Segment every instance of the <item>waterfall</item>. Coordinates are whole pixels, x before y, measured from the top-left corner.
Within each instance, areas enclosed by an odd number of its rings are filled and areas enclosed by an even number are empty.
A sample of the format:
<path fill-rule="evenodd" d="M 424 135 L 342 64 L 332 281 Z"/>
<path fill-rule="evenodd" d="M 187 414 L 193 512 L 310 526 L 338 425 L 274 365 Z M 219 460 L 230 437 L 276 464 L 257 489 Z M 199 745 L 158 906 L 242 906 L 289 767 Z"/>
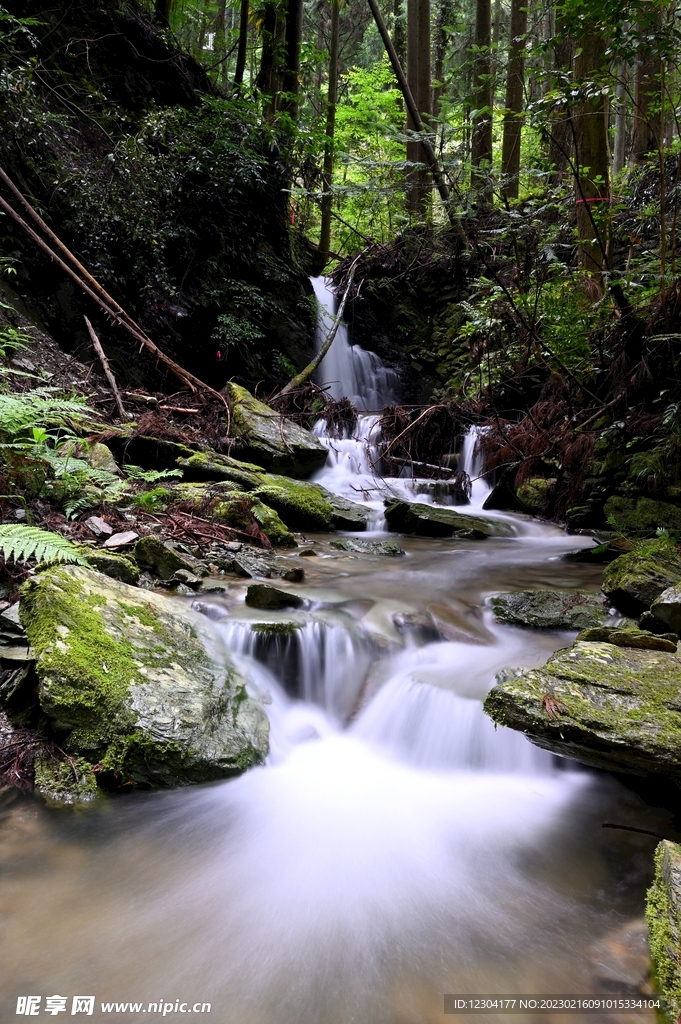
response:
<path fill-rule="evenodd" d="M 341 322 L 329 351 L 322 361 L 317 372 L 317 381 L 336 400 L 346 396 L 356 408 L 363 410 L 378 410 L 397 400 L 399 380 L 396 372 L 386 366 L 376 354 L 349 342 L 347 326 Z M 336 300 L 327 279 L 320 277 L 311 280 L 319 306 L 319 314 L 316 338 L 317 351 L 322 346 L 333 324 L 333 313 L 336 307 Z"/>

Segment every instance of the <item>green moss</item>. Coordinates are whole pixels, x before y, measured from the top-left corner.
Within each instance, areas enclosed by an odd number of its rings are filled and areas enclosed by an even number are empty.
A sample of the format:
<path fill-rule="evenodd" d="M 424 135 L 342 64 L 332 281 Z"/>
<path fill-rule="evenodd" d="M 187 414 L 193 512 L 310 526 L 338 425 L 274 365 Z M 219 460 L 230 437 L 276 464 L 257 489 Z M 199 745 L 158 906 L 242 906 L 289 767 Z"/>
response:
<path fill-rule="evenodd" d="M 534 514 L 540 513 L 546 504 L 548 490 L 556 481 L 537 477 L 528 480 L 521 484 L 517 489 L 517 497 L 523 506 L 530 512 Z"/>
<path fill-rule="evenodd" d="M 675 1021 L 681 1012 L 681 920 L 679 916 L 679 908 L 670 897 L 676 880 L 676 887 L 681 883 L 681 847 L 666 841 L 658 845 L 655 855 L 655 877 L 647 895 L 645 916 L 648 926 L 648 937 L 654 978 L 667 1006 L 669 1021 Z M 681 897 L 680 889 L 677 898 Z"/>
<path fill-rule="evenodd" d="M 35 758 L 34 771 L 34 789 L 52 806 L 75 806 L 88 804 L 95 800 L 99 792 L 93 765 L 82 757 L 78 757 L 57 761 L 43 754 Z"/>
<path fill-rule="evenodd" d="M 645 497 L 636 499 L 617 496 L 612 496 L 605 502 L 604 513 L 608 522 L 618 531 L 635 537 L 650 538 L 655 537 L 657 530 L 662 528 L 675 531 L 681 531 L 681 509 L 675 505 Z"/>
<path fill-rule="evenodd" d="M 295 482 L 286 478 L 279 478 L 273 481 L 271 475 L 267 483 L 256 488 L 254 495 L 277 512 L 293 530 L 328 531 L 333 530 L 333 506 L 326 499 L 321 489 L 312 484 Z"/>
<path fill-rule="evenodd" d="M 251 628 L 252 632 L 263 634 L 270 636 L 290 636 L 295 632 L 303 628 L 305 624 L 302 622 L 285 621 L 287 622 L 270 622 L 252 623 Z"/>
<path fill-rule="evenodd" d="M 636 615 L 649 608 L 656 598 L 666 589 L 681 582 L 681 558 L 674 544 L 665 538 L 641 542 L 634 550 L 615 558 L 604 570 L 603 592 L 626 614 Z"/>
<path fill-rule="evenodd" d="M 136 585 L 139 579 L 140 571 L 136 563 L 132 557 L 107 552 L 101 549 L 93 549 L 83 545 L 78 548 L 86 557 L 89 565 L 94 569 L 111 578 L 119 580 L 130 585 Z"/>

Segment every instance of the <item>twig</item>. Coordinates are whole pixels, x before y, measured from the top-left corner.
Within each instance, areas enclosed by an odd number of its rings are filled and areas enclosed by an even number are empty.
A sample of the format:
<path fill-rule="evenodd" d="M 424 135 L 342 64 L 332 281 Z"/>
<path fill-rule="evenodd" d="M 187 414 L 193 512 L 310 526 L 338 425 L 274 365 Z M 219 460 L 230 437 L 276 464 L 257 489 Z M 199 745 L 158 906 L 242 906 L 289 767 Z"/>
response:
<path fill-rule="evenodd" d="M 125 420 L 129 418 L 127 413 L 123 405 L 120 393 L 115 378 L 97 335 L 89 319 L 84 317 L 85 323 L 87 328 L 95 351 L 101 363 L 105 375 L 108 381 L 116 403 L 121 419 Z"/>
<path fill-rule="evenodd" d="M 669 839 L 669 837 L 653 831 L 636 827 L 607 822 L 602 824 L 603 828 L 628 831 L 652 836 L 661 840 Z"/>
<path fill-rule="evenodd" d="M 418 422 L 424 418 L 429 411 L 439 408 L 445 407 L 442 404 L 429 406 L 411 423 L 399 434 L 395 437 L 377 459 L 371 463 L 371 469 L 383 458 L 396 442 L 413 428 Z"/>

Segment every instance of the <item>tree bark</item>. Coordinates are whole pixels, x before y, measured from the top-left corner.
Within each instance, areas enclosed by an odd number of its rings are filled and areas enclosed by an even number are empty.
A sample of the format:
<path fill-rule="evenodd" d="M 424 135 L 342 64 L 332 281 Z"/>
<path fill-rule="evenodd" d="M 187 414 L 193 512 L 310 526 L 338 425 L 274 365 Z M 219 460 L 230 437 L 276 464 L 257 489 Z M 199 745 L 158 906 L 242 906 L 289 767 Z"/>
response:
<path fill-rule="evenodd" d="M 323 183 L 324 191 L 321 210 L 320 253 L 327 256 L 330 252 L 331 224 L 333 193 L 334 142 L 338 73 L 339 39 L 340 0 L 331 0 L 332 8 L 328 90 L 327 99 L 326 136 L 324 155 Z"/>
<path fill-rule="evenodd" d="M 594 25 L 593 30 L 580 40 L 581 51 L 575 60 L 575 81 L 581 83 L 581 93 L 574 116 L 577 230 L 579 242 L 579 266 L 591 275 L 599 278 L 606 267 L 610 216 L 610 192 L 606 108 L 605 99 L 601 92 L 593 87 L 593 79 L 602 69 L 606 61 L 606 38 Z"/>
<path fill-rule="evenodd" d="M 155 0 L 154 11 L 154 18 L 157 23 L 165 27 L 169 27 L 173 4 L 173 0 Z"/>
<path fill-rule="evenodd" d="M 641 163 L 649 154 L 658 152 L 664 134 L 661 116 L 661 95 L 662 62 L 654 44 L 650 44 L 647 38 L 659 25 L 659 15 L 655 14 L 650 18 L 642 19 L 638 25 L 640 44 L 637 56 L 634 77 L 634 102 L 631 158 L 632 164 Z"/>
<path fill-rule="evenodd" d="M 239 87 L 243 82 L 246 60 L 248 33 L 249 0 L 241 0 L 240 9 L 240 14 L 239 33 L 236 65 L 234 77 L 234 86 Z"/>
<path fill-rule="evenodd" d="M 432 112 L 435 117 L 439 117 L 444 85 L 444 65 L 447 52 L 448 37 L 447 28 L 451 21 L 452 15 L 452 0 L 439 0 L 437 10 L 434 49 L 434 79 L 437 84 L 433 84 Z"/>
<path fill-rule="evenodd" d="M 257 89 L 266 96 L 273 97 L 275 92 L 274 81 L 275 59 L 276 51 L 275 47 L 277 23 L 277 9 L 274 3 L 269 2 L 265 4 L 261 37 L 262 45 L 260 66 L 257 78 Z"/>
<path fill-rule="evenodd" d="M 300 57 L 303 23 L 303 0 L 288 0 L 285 23 L 285 64 L 282 88 L 286 96 L 281 108 L 288 113 L 293 120 L 297 120 L 298 115 L 300 84 L 299 80 L 300 72 Z"/>
<path fill-rule="evenodd" d="M 624 61 L 618 69 L 617 85 L 615 103 L 615 128 L 613 152 L 613 174 L 618 175 L 626 165 L 626 145 L 628 66 Z"/>
<path fill-rule="evenodd" d="M 563 179 L 568 169 L 573 149 L 573 129 L 569 107 L 565 102 L 552 113 L 550 124 L 549 155 L 549 164 L 553 169 L 551 173 L 551 182 L 555 184 Z M 568 73 L 572 68 L 574 45 L 564 18 L 557 12 L 553 47 L 554 59 L 554 73 L 552 86 L 560 88 L 562 75 Z"/>
<path fill-rule="evenodd" d="M 476 0 L 474 73 L 473 80 L 473 100 L 474 112 L 472 132 L 471 161 L 472 167 L 471 186 L 478 194 L 478 200 L 484 203 L 489 202 L 491 195 L 489 176 L 492 160 L 492 108 L 493 104 L 492 85 L 491 34 L 492 29 L 490 0 Z"/>
<path fill-rule="evenodd" d="M 427 126 L 432 107 L 430 56 L 430 0 L 408 0 L 407 63 L 407 80 L 412 94 L 416 102 L 421 121 Z M 428 172 L 422 165 L 410 168 L 407 174 L 407 197 L 409 210 L 420 221 L 426 220 L 429 193 Z M 419 141 L 414 140 L 407 143 L 407 160 L 409 164 L 422 164 L 422 147 Z M 412 131 L 416 130 L 413 119 L 408 115 L 407 128 Z"/>
<path fill-rule="evenodd" d="M 518 199 L 522 124 L 521 115 L 523 110 L 524 90 L 524 68 L 527 26 L 527 0 L 512 0 L 510 20 L 510 43 L 509 47 L 505 104 L 506 110 L 503 126 L 502 155 L 503 194 L 510 199 Z"/>
<path fill-rule="evenodd" d="M 393 33 L 394 46 L 401 64 L 404 64 L 406 55 L 406 38 L 405 23 L 404 0 L 393 0 L 393 20 L 394 24 Z"/>

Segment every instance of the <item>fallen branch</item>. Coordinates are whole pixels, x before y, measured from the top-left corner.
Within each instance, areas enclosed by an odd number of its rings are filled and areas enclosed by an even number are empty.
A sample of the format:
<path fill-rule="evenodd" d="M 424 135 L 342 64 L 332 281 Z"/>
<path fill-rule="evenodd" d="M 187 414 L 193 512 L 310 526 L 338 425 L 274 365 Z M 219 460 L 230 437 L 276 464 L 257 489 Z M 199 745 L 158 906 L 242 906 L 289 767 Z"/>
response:
<path fill-rule="evenodd" d="M 225 397 L 203 382 L 166 355 L 146 334 L 143 330 L 104 289 L 40 217 L 1 167 L 0 178 L 18 199 L 30 215 L 68 261 L 70 265 L 56 253 L 4 199 L 0 196 L 0 208 L 18 224 L 28 235 L 54 262 L 120 326 L 126 330 L 161 363 L 167 367 L 175 376 L 193 392 L 202 390 L 211 394 L 227 407 Z"/>
<path fill-rule="evenodd" d="M 399 434 L 396 436 L 374 462 L 370 463 L 372 468 L 385 457 L 394 444 L 406 434 L 431 411 L 438 408 L 443 408 L 443 405 L 433 405 L 427 407 L 422 413 Z"/>
<path fill-rule="evenodd" d="M 116 403 L 121 419 L 127 419 L 129 418 L 123 405 L 120 393 L 115 378 L 97 335 L 89 319 L 84 317 L 85 323 L 89 333 L 93 346 L 102 366 L 105 375 L 108 381 Z"/>
<path fill-rule="evenodd" d="M 342 319 L 357 264 L 360 257 L 358 255 L 351 265 L 344 294 L 332 327 L 323 344 L 310 363 L 285 386 L 273 399 L 278 399 L 288 394 L 296 388 L 305 383 L 314 373 L 331 347 Z"/>

